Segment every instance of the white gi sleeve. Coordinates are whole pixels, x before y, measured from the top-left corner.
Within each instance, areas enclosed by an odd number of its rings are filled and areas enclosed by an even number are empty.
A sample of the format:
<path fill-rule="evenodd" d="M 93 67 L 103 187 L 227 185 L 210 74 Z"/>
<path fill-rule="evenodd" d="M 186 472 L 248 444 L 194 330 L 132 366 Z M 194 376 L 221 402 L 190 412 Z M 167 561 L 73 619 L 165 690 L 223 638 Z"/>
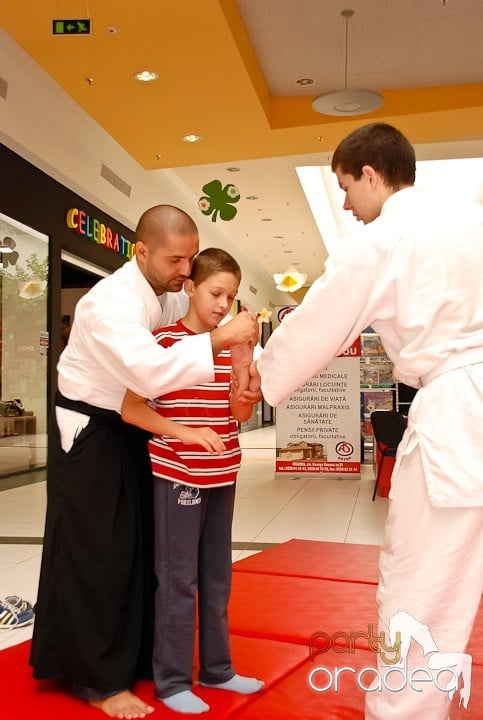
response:
<path fill-rule="evenodd" d="M 261 387 L 264 398 L 275 407 L 317 373 L 326 368 L 328 362 L 350 346 L 370 321 L 374 320 L 374 311 L 378 304 L 387 303 L 387 283 L 383 283 L 378 267 L 378 249 L 367 246 L 351 244 L 337 256 L 327 262 L 326 272 L 314 282 L 301 303 L 293 312 L 287 315 L 271 336 L 257 362 L 257 367 L 261 376 Z"/>
<path fill-rule="evenodd" d="M 149 399 L 153 399 L 166 393 L 201 383 L 213 382 L 214 378 L 213 355 L 210 334 L 206 333 L 190 336 L 168 348 L 160 347 L 149 329 L 140 326 L 138 322 L 119 321 L 119 318 L 109 317 L 94 325 L 91 330 L 91 336 L 88 340 L 92 354 L 109 369 L 110 375 L 118 380 L 120 384 Z"/>

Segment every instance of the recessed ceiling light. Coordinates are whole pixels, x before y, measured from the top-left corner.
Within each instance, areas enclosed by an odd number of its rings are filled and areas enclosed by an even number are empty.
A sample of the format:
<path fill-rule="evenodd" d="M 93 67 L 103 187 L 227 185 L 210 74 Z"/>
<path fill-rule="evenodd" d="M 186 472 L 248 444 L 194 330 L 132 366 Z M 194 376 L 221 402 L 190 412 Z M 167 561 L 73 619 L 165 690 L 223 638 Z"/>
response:
<path fill-rule="evenodd" d="M 245 196 L 245 199 L 250 200 L 255 200 L 259 199 L 259 196 L 253 195 L 252 195 Z"/>
<path fill-rule="evenodd" d="M 119 29 L 114 25 L 110 25 L 106 27 L 106 30 L 108 35 L 112 36 L 116 35 L 120 33 Z"/>
<path fill-rule="evenodd" d="M 314 80 L 310 78 L 301 78 L 297 80 L 296 79 L 296 84 L 298 84 L 302 86 L 309 85 L 314 83 Z"/>
<path fill-rule="evenodd" d="M 240 168 L 238 167 L 227 167 L 226 170 L 230 172 L 239 172 L 240 170 Z"/>
<path fill-rule="evenodd" d="M 293 254 L 293 250 L 284 250 L 283 252 L 286 254 Z"/>
<path fill-rule="evenodd" d="M 280 235 L 276 235 L 272 237 L 275 239 L 282 239 L 285 237 Z"/>
<path fill-rule="evenodd" d="M 145 70 L 134 74 L 134 79 L 143 82 L 150 82 L 155 80 L 159 78 L 159 74 L 153 71 Z"/>
<path fill-rule="evenodd" d="M 186 135 L 182 138 L 184 142 L 190 143 L 194 143 L 199 141 L 202 139 L 201 136 L 194 134 L 190 134 Z"/>
<path fill-rule="evenodd" d="M 272 218 L 262 218 L 261 221 L 264 222 L 268 222 L 272 221 Z"/>

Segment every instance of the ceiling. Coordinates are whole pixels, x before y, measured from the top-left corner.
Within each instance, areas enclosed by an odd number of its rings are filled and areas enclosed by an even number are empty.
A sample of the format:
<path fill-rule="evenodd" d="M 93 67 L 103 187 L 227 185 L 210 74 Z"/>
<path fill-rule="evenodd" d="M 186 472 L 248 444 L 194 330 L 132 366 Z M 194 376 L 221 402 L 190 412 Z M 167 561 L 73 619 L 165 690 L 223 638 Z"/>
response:
<path fill-rule="evenodd" d="M 377 118 L 397 125 L 417 147 L 429 148 L 428 157 L 454 156 L 462 146 L 469 155 L 474 140 L 483 156 L 483 3 L 479 0 L 247 0 L 139 0 L 135 3 L 109 0 L 55 0 L 32 3 L 19 0 L 2 0 L 2 25 L 6 32 L 108 133 L 148 172 L 166 172 L 176 182 L 186 185 L 196 199 L 203 195 L 202 186 L 213 179 L 237 185 L 241 196 L 236 217 L 230 222 L 217 221 L 226 233 L 271 273 L 284 271 L 293 262 L 313 280 L 320 272 L 327 253 L 295 171 L 296 166 L 327 164 L 337 143 L 352 129 Z M 352 117 L 324 116 L 311 109 L 311 100 L 321 93 L 342 88 L 346 85 L 378 91 L 384 97 L 383 107 L 367 115 Z M 53 37 L 52 19 L 91 17 L 91 36 Z M 137 82 L 132 75 L 140 70 L 155 70 L 160 78 L 152 83 Z M 347 25 L 347 64 L 346 68 L 345 20 L 340 13 L 350 7 L 354 12 Z M 191 132 L 203 138 L 195 144 L 181 139 Z M 302 77 L 314 80 L 312 84 L 296 84 Z"/>

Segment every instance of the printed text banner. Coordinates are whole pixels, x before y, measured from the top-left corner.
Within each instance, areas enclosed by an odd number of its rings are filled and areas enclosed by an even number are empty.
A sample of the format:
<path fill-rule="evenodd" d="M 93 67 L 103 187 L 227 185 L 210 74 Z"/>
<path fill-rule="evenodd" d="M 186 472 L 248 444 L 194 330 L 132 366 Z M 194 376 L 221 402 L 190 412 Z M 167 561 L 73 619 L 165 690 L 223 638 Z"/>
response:
<path fill-rule="evenodd" d="M 361 345 L 359 339 L 342 355 L 334 359 L 325 370 L 308 381 L 277 408 L 276 439 L 276 473 L 296 475 L 303 474 L 313 475 L 334 474 L 360 474 L 361 467 L 360 388 L 360 365 Z"/>

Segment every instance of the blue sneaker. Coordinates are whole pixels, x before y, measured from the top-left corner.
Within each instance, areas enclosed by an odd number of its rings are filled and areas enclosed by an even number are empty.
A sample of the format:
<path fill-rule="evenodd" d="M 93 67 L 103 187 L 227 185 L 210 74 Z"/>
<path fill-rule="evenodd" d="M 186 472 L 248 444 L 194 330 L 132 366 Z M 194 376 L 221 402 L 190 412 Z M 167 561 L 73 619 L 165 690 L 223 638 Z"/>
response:
<path fill-rule="evenodd" d="M 8 605 L 12 605 L 18 609 L 23 611 L 28 610 L 32 610 L 32 605 L 29 601 L 24 599 L 17 595 L 13 595 L 11 596 L 7 596 L 2 600 Z"/>
<path fill-rule="evenodd" d="M 30 607 L 22 608 L 8 602 L 5 599 L 0 601 L 0 629 L 16 629 L 33 623 L 34 619 L 34 613 L 31 604 L 29 603 Z M 28 601 L 22 601 L 21 598 L 18 598 L 21 604 L 29 602 Z M 13 598 L 17 598 L 17 596 L 10 596 Z"/>

